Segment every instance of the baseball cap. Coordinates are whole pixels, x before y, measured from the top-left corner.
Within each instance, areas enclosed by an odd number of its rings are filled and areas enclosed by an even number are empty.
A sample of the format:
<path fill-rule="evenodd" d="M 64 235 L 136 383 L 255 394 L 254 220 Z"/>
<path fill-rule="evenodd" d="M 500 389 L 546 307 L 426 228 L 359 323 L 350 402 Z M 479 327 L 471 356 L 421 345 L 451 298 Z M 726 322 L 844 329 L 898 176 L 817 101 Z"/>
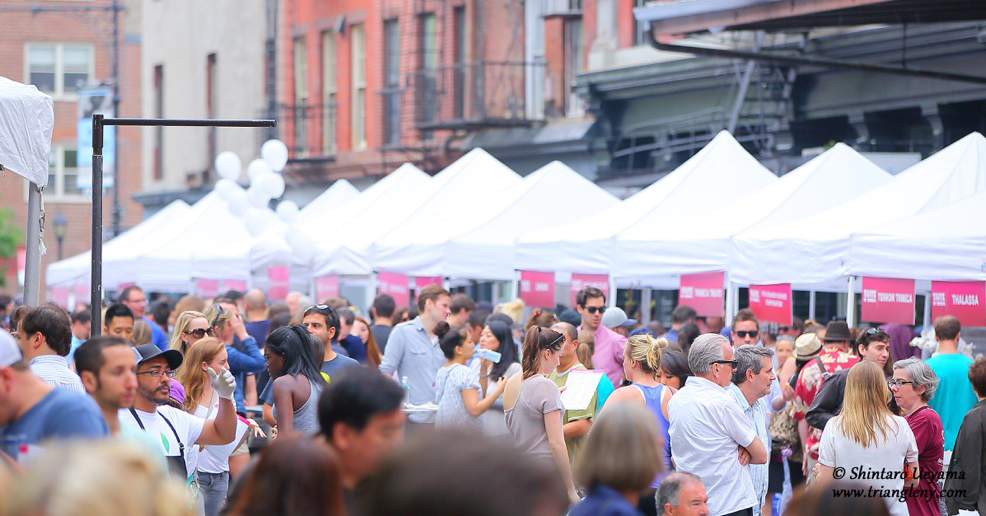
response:
<path fill-rule="evenodd" d="M 602 324 L 610 329 L 619 327 L 635 325 L 637 321 L 633 319 L 629 319 L 624 310 L 618 307 L 611 307 L 606 309 L 602 317 Z"/>
<path fill-rule="evenodd" d="M 21 360 L 22 360 L 22 355 L 13 336 L 8 332 L 6 330 L 0 329 L 0 368 L 7 368 Z"/>
<path fill-rule="evenodd" d="M 133 348 L 140 356 L 138 364 L 145 362 L 158 356 L 164 356 L 170 369 L 175 370 L 183 363 L 183 356 L 180 351 L 172 349 L 162 351 L 153 344 L 144 344 Z"/>

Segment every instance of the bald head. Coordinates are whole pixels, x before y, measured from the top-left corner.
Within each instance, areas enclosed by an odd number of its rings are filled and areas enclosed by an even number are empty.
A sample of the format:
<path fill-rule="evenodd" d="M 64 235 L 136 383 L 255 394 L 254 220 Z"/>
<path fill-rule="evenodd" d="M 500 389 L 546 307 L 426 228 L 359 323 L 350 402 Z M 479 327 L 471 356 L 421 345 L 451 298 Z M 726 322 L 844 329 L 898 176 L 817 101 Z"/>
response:
<path fill-rule="evenodd" d="M 258 289 L 251 289 L 245 294 L 244 299 L 249 310 L 260 310 L 266 308 L 266 299 L 262 290 Z"/>
<path fill-rule="evenodd" d="M 578 336 L 578 332 L 575 326 L 569 323 L 565 322 L 558 322 L 551 326 L 551 329 L 564 335 L 567 341 L 577 340 Z"/>

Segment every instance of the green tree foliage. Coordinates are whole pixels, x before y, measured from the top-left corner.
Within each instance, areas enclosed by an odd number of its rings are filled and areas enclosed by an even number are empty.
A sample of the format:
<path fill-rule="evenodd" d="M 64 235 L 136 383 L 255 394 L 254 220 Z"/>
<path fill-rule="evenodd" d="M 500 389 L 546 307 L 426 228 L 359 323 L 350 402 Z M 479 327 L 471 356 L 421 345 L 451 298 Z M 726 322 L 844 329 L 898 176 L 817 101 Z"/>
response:
<path fill-rule="evenodd" d="M 6 266 L 1 262 L 15 256 L 16 251 L 22 240 L 22 231 L 13 223 L 14 215 L 13 211 L 7 208 L 0 208 L 0 287 L 5 286 L 6 270 Z"/>

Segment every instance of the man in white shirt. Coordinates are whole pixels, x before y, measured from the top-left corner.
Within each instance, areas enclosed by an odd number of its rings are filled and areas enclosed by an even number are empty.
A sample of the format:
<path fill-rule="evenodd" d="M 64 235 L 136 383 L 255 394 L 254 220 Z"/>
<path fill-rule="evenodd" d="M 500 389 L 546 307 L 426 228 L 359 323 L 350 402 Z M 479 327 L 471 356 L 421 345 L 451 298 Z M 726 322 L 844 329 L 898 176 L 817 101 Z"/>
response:
<path fill-rule="evenodd" d="M 218 414 L 215 419 L 206 420 L 166 405 L 169 398 L 170 380 L 184 359 L 178 350 L 161 351 L 151 343 L 133 348 L 141 355 L 137 372 L 137 395 L 132 408 L 119 410 L 119 420 L 134 423 L 160 443 L 161 453 L 165 458 L 172 473 L 186 481 L 190 493 L 198 492 L 195 485 L 194 464 L 186 464 L 186 458 L 194 445 L 226 445 L 235 439 L 237 421 L 233 397 L 236 383 L 232 374 L 225 367 L 218 376 L 210 367 L 206 369 L 214 389 L 220 399 Z"/>
<path fill-rule="evenodd" d="M 57 305 L 49 304 L 27 309 L 17 321 L 16 338 L 24 360 L 28 362 L 32 372 L 50 386 L 56 388 L 65 388 L 83 394 L 87 394 L 79 378 L 69 367 L 66 359 L 71 347 L 72 334 L 70 316 Z"/>
<path fill-rule="evenodd" d="M 730 341 L 720 334 L 703 334 L 692 343 L 688 358 L 689 365 L 695 376 L 688 378 L 685 385 L 671 399 L 668 406 L 670 425 L 669 432 L 672 456 L 678 471 L 688 472 L 700 477 L 707 490 L 709 513 L 717 515 L 752 515 L 757 501 L 747 464 L 766 464 L 769 456 L 764 444 L 738 405 L 724 388 L 729 385 L 736 363 Z"/>
<path fill-rule="evenodd" d="M 773 349 L 749 345 L 737 347 L 734 354 L 738 365 L 733 373 L 733 382 L 727 389 L 752 425 L 762 443 L 770 443 L 770 436 L 768 430 L 768 395 L 770 395 L 772 382 L 776 381 L 772 366 Z M 749 464 L 748 468 L 758 501 L 754 509 L 754 516 L 760 516 L 766 496 L 768 480 L 768 464 Z"/>

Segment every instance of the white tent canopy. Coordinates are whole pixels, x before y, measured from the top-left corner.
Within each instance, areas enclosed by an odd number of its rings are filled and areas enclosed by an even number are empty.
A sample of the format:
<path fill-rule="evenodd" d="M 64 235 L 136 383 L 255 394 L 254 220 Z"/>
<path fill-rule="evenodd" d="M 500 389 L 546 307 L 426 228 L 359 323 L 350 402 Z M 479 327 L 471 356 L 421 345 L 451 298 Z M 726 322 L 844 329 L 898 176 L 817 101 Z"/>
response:
<path fill-rule="evenodd" d="M 136 226 L 103 244 L 103 284 L 113 287 L 121 283 L 129 281 L 143 268 L 139 261 L 132 258 L 157 239 L 161 238 L 167 228 L 181 227 L 181 222 L 190 208 L 188 204 L 181 200 L 176 200 Z M 48 265 L 46 280 L 49 286 L 56 285 L 69 287 L 79 284 L 89 284 L 91 272 L 91 252 L 87 251 Z"/>
<path fill-rule="evenodd" d="M 754 159 L 728 132 L 722 131 L 704 148 L 667 176 L 626 200 L 588 219 L 562 227 L 525 233 L 518 239 L 517 268 L 593 273 L 622 273 L 613 268 L 615 239 L 627 231 L 635 232 L 678 223 L 696 211 L 722 205 L 740 198 L 747 198 L 755 192 L 776 181 L 777 177 Z M 653 286 L 669 286 L 676 281 L 671 277 L 636 277 Z"/>
<path fill-rule="evenodd" d="M 836 280 L 847 275 L 850 239 L 853 233 L 911 216 L 922 211 L 937 208 L 986 189 L 986 139 L 979 133 L 973 133 L 901 173 L 884 186 L 806 218 L 775 226 L 744 232 L 734 237 L 734 246 L 730 266 L 730 278 L 739 283 L 765 284 L 784 283 L 818 284 Z M 817 202 L 827 202 L 823 197 Z"/>
<path fill-rule="evenodd" d="M 680 223 L 648 226 L 639 224 L 622 233 L 617 240 L 614 271 L 629 278 L 644 277 L 650 274 L 686 274 L 728 269 L 732 244 L 731 237 L 740 232 L 795 220 L 823 210 L 827 204 L 846 201 L 859 194 L 887 183 L 893 177 L 846 145 L 840 143 L 753 194 L 740 197 L 734 202 L 689 221 L 685 216 L 679 219 Z"/>
<path fill-rule="evenodd" d="M 430 228 L 432 232 L 415 235 L 421 239 L 395 238 L 382 241 L 375 249 L 375 263 L 382 270 L 392 270 L 415 275 L 432 276 L 442 275 L 463 278 L 509 280 L 514 278 L 514 244 L 517 233 L 533 226 L 551 226 L 552 222 L 586 217 L 618 203 L 617 199 L 561 162 L 553 161 L 506 189 L 477 200 L 463 217 L 445 215 L 444 224 Z"/>
<path fill-rule="evenodd" d="M 934 210 L 924 210 L 919 214 L 852 235 L 850 258 L 850 273 L 856 275 L 933 280 L 986 280 L 986 190 Z"/>
<path fill-rule="evenodd" d="M 0 165 L 42 188 L 48 183 L 50 143 L 54 123 L 53 98 L 39 91 L 34 85 L 26 85 L 0 76 Z"/>
<path fill-rule="evenodd" d="M 297 220 L 293 226 L 304 234 L 306 238 L 317 240 L 325 237 L 327 224 L 331 224 L 337 215 L 347 209 L 349 203 L 361 193 L 348 181 L 343 179 L 335 182 L 321 194 L 300 210 Z M 275 231 L 269 231 L 255 242 L 250 248 L 250 262 L 252 269 L 256 270 L 275 263 L 292 263 L 296 265 L 302 265 L 293 251 L 286 238 L 286 232 L 292 228 L 284 227 Z"/>

